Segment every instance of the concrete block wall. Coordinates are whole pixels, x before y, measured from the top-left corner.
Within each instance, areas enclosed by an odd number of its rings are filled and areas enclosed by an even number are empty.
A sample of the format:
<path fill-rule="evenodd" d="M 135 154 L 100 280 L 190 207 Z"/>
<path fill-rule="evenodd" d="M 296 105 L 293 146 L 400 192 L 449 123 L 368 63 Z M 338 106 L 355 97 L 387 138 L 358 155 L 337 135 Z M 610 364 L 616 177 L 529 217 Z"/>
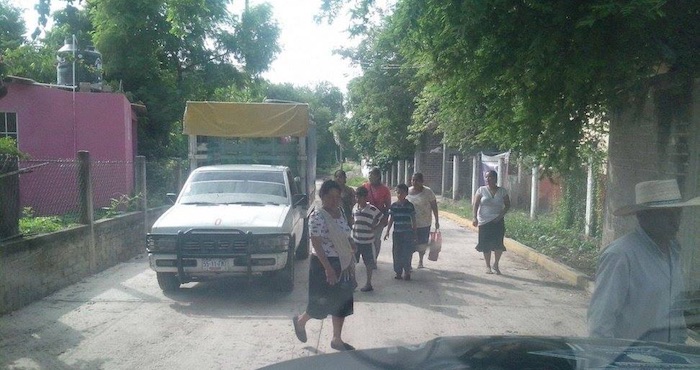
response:
<path fill-rule="evenodd" d="M 100 221 L 94 224 L 95 251 L 94 256 L 94 266 L 92 266 L 91 249 L 91 225 L 84 225 L 53 233 L 36 236 L 0 244 L 0 314 L 8 313 L 49 295 L 54 292 L 75 283 L 88 276 L 130 259 L 145 251 L 145 234 L 140 230 L 145 230 L 143 212 L 136 212 Z M 150 224 L 167 209 L 166 208 L 149 210 L 148 218 Z"/>
<path fill-rule="evenodd" d="M 456 149 L 447 148 L 446 156 L 443 153 L 444 148 L 441 135 L 426 135 L 421 146 L 415 154 L 414 159 L 418 167 L 418 171 L 413 171 L 423 173 L 424 177 L 424 184 L 429 187 L 437 194 L 442 194 L 443 182 L 443 159 L 446 159 L 445 165 L 445 190 L 452 194 L 453 174 L 453 160 L 455 154 L 461 154 Z M 460 173 L 459 188 L 457 192 L 461 197 L 471 198 L 472 158 L 459 155 L 459 169 Z"/>

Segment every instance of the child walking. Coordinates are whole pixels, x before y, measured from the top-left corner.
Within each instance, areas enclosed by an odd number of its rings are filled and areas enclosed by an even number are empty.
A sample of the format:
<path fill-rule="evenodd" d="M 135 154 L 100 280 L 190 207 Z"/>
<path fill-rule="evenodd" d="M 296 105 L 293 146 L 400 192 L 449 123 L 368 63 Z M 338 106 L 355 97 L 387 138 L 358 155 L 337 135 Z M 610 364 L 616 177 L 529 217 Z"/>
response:
<path fill-rule="evenodd" d="M 416 235 L 415 209 L 412 203 L 406 199 L 408 192 L 408 186 L 405 184 L 400 184 L 396 186 L 396 192 L 398 201 L 391 204 L 389 211 L 389 219 L 385 235 L 384 240 L 388 239 L 393 225 L 394 229 L 392 236 L 393 242 L 393 248 L 394 270 L 396 274 L 395 279 L 411 280 L 411 261 L 414 250 Z"/>
<path fill-rule="evenodd" d="M 368 190 L 363 185 L 357 188 L 355 193 L 357 202 L 353 210 L 354 223 L 352 227 L 352 237 L 357 247 L 356 256 L 356 261 L 359 262 L 361 256 L 365 265 L 367 277 L 366 284 L 360 289 L 363 293 L 373 291 L 372 280 L 372 273 L 376 266 L 376 259 L 374 253 L 375 230 L 383 216 L 383 212 L 373 205 L 367 202 Z"/>

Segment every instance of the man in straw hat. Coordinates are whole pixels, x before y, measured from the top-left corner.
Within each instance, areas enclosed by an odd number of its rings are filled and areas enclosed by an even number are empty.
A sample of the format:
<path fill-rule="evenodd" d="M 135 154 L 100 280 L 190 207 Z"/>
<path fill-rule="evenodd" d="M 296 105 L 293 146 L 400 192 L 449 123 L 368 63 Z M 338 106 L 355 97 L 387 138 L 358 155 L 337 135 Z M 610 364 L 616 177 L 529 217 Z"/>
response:
<path fill-rule="evenodd" d="M 685 343 L 687 332 L 681 302 L 684 288 L 680 260 L 680 247 L 676 239 L 683 207 L 700 206 L 700 197 L 683 202 L 676 180 L 638 182 L 635 188 L 635 203 L 621 208 L 613 213 L 617 216 L 637 215 L 638 226 L 635 230 L 611 243 L 601 254 L 596 275 L 596 287 L 591 300 L 588 312 L 589 334 L 594 337 L 617 338 L 676 343 Z"/>

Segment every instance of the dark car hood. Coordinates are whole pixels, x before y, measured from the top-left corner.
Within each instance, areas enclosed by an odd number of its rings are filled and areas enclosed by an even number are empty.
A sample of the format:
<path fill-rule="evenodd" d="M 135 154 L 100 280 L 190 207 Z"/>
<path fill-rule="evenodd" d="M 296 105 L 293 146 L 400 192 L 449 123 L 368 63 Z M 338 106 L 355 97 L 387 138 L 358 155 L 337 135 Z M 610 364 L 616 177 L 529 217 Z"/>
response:
<path fill-rule="evenodd" d="M 585 338 L 532 337 L 524 336 L 493 336 L 487 337 L 461 336 L 459 337 L 439 337 L 416 346 L 380 348 L 342 352 L 295 359 L 265 367 L 263 369 L 477 369 L 499 370 L 542 369 L 601 369 L 605 368 L 664 369 L 700 369 L 700 348 L 688 346 L 646 342 Z"/>

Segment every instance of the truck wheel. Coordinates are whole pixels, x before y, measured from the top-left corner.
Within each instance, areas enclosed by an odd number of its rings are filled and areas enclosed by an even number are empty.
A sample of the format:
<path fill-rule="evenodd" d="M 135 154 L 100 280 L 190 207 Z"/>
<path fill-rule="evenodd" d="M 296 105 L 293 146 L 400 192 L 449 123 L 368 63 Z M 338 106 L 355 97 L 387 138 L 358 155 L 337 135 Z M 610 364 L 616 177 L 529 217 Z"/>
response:
<path fill-rule="evenodd" d="M 180 286 L 180 281 L 175 273 L 157 272 L 157 279 L 160 289 L 165 292 L 170 292 L 178 290 Z"/>
<path fill-rule="evenodd" d="M 295 259 L 293 258 L 294 254 L 291 248 L 288 254 L 287 263 L 284 269 L 279 272 L 278 287 L 279 291 L 285 292 L 289 292 L 293 291 L 294 285 L 294 265 Z"/>
<path fill-rule="evenodd" d="M 298 247 L 295 254 L 297 260 L 303 260 L 309 257 L 309 234 L 308 219 L 304 219 L 304 224 L 302 236 Z"/>

